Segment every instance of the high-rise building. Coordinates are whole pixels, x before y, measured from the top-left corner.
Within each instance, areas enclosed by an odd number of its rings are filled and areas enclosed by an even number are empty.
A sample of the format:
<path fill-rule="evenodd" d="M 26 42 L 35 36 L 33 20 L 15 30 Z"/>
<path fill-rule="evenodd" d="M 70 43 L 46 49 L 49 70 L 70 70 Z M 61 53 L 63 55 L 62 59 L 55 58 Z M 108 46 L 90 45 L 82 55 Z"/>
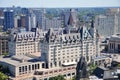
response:
<path fill-rule="evenodd" d="M 96 16 L 95 20 L 95 24 L 96 28 L 97 29 L 99 34 L 100 34 L 100 36 L 104 38 L 105 37 L 106 37 L 110 36 L 114 34 L 120 34 L 120 12 L 118 10 L 120 9 L 116 10 L 118 9 L 113 10 L 115 9 L 111 10 L 112 9 L 108 10 L 106 14 L 104 15 L 100 15 Z"/>
<path fill-rule="evenodd" d="M 15 16 L 14 19 L 14 27 L 16 28 L 21 27 L 21 25 L 20 22 L 21 24 L 20 17 L 21 16 Z"/>
<path fill-rule="evenodd" d="M 40 23 L 39 27 L 43 30 L 49 30 L 51 28 L 59 28 L 63 27 L 63 21 L 61 17 L 54 17 L 50 18 L 45 15 L 47 15 L 45 10 L 44 8 L 41 12 L 40 17 L 40 22 L 39 20 L 38 25 Z"/>
<path fill-rule="evenodd" d="M 4 10 L 4 25 L 3 30 L 6 31 L 9 29 L 15 28 L 14 27 L 14 14 L 13 10 Z"/>
<path fill-rule="evenodd" d="M 32 10 L 36 17 L 36 22 L 38 26 L 39 24 L 38 28 L 42 29 L 42 21 L 43 17 L 46 12 L 45 9 L 42 9 L 42 10 L 38 8 L 35 8 Z"/>
<path fill-rule="evenodd" d="M 3 28 L 4 24 L 4 17 L 0 17 L 0 28 Z"/>
<path fill-rule="evenodd" d="M 60 17 L 56 17 L 51 19 L 47 18 L 45 20 L 45 26 L 42 27 L 43 30 L 49 30 L 51 28 L 55 29 L 56 28 L 61 28 L 62 26 L 62 21 Z"/>
<path fill-rule="evenodd" d="M 28 28 L 27 25 L 28 25 L 27 22 L 29 22 L 25 20 L 27 20 L 27 16 L 26 16 L 22 14 L 20 15 L 15 16 L 14 21 L 15 28 L 20 28 L 21 27 L 27 29 Z"/>
<path fill-rule="evenodd" d="M 36 17 L 34 13 L 32 12 L 28 15 L 28 18 L 29 22 L 28 20 L 29 26 L 28 25 L 27 29 L 29 32 L 32 28 L 36 28 L 36 22 L 37 24 L 36 19 Z"/>
<path fill-rule="evenodd" d="M 26 28 L 27 24 L 26 23 L 26 16 L 25 15 L 21 15 L 20 17 L 21 21 L 21 27 L 22 27 Z"/>
<path fill-rule="evenodd" d="M 4 10 L 0 9 L 0 17 L 4 16 L 3 15 L 3 11 Z"/>
<path fill-rule="evenodd" d="M 64 12 L 64 26 L 68 26 L 69 25 L 78 27 L 78 16 L 76 11 L 74 10 L 76 9 L 70 9 L 70 11 Z"/>

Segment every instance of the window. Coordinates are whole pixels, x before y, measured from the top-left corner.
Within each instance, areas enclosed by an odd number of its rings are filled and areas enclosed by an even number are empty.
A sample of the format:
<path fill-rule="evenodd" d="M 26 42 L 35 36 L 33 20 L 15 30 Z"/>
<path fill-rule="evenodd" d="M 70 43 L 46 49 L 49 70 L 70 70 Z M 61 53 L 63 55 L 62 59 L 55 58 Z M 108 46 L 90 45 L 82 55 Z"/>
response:
<path fill-rule="evenodd" d="M 37 64 L 35 64 L 35 69 L 37 69 Z"/>
<path fill-rule="evenodd" d="M 27 71 L 27 66 L 25 66 L 25 71 Z"/>
<path fill-rule="evenodd" d="M 29 70 L 31 70 L 31 65 L 29 65 Z"/>
<path fill-rule="evenodd" d="M 34 70 L 34 65 L 32 65 L 32 70 Z"/>
<path fill-rule="evenodd" d="M 57 66 L 57 62 L 53 63 L 56 65 L 54 66 Z"/>
<path fill-rule="evenodd" d="M 38 64 L 38 69 L 40 69 L 40 65 L 38 63 L 37 66 Z"/>
<path fill-rule="evenodd" d="M 70 73 L 67 75 L 70 76 Z"/>
<path fill-rule="evenodd" d="M 43 64 L 42 62 L 42 68 L 46 67 L 45 66 L 44 62 Z"/>
<path fill-rule="evenodd" d="M 21 67 L 19 67 L 19 72 L 21 72 Z"/>
<path fill-rule="evenodd" d="M 77 58 L 75 61 L 77 62 Z"/>
<path fill-rule="evenodd" d="M 59 67 L 61 65 L 61 61 L 59 61 Z"/>
<path fill-rule="evenodd" d="M 69 62 L 69 60 L 66 61 Z"/>
<path fill-rule="evenodd" d="M 73 59 L 70 61 L 73 62 Z"/>
<path fill-rule="evenodd" d="M 52 68 L 52 63 L 50 63 L 50 67 Z"/>
<path fill-rule="evenodd" d="M 75 73 L 72 73 L 72 75 L 75 75 Z"/>
<path fill-rule="evenodd" d="M 22 72 L 24 72 L 24 66 L 22 66 Z"/>

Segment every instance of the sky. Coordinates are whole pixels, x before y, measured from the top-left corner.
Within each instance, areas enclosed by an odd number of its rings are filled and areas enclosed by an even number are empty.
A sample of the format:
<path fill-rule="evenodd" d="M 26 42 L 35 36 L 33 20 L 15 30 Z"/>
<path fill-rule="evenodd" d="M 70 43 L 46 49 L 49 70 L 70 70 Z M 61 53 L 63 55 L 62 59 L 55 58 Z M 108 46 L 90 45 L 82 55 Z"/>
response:
<path fill-rule="evenodd" d="M 47 7 L 50 8 L 48 7 L 53 8 L 68 7 L 120 7 L 120 0 L 0 0 L 0 7 L 12 7 L 14 4 L 14 6 L 27 7 Z"/>

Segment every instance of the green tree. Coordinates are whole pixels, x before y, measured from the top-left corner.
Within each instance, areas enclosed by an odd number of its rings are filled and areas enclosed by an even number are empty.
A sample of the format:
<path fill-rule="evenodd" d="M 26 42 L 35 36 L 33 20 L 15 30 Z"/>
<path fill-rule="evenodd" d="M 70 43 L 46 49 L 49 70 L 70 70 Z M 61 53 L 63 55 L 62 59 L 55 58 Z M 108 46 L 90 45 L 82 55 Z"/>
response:
<path fill-rule="evenodd" d="M 117 67 L 120 67 L 120 64 L 117 64 Z"/>
<path fill-rule="evenodd" d="M 65 76 L 59 75 L 58 76 L 52 77 L 48 80 L 65 80 L 64 77 Z"/>
<path fill-rule="evenodd" d="M 73 76 L 71 80 L 76 80 L 76 76 Z"/>
<path fill-rule="evenodd" d="M 0 80 L 7 80 L 8 78 L 9 77 L 1 72 L 0 73 Z"/>
<path fill-rule="evenodd" d="M 90 64 L 89 67 L 89 74 L 91 75 L 96 68 L 97 66 L 93 64 Z"/>
<path fill-rule="evenodd" d="M 4 53 L 1 55 L 7 56 L 8 54 L 9 53 Z"/>

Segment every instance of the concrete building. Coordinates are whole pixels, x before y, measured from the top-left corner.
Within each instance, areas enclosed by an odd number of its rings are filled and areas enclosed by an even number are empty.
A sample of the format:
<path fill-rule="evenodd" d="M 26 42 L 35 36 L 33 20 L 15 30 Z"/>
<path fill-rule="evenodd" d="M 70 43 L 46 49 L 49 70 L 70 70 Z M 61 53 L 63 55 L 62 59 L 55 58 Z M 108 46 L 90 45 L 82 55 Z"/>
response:
<path fill-rule="evenodd" d="M 46 16 L 47 14 L 46 12 L 45 9 L 42 9 L 38 17 L 36 18 L 39 19 L 37 21 L 39 26 L 38 27 L 40 27 L 42 30 L 49 30 L 50 28 L 53 28 L 54 29 L 54 28 L 60 28 L 63 27 L 64 25 L 63 25 L 63 19 L 61 17 L 52 17 L 52 18 L 50 18 Z M 36 15 L 38 15 L 37 13 Z M 39 21 L 38 21 L 39 20 Z"/>
<path fill-rule="evenodd" d="M 42 28 L 40 29 L 45 30 L 49 30 L 51 28 L 55 29 L 56 28 L 60 28 L 64 25 L 62 25 L 63 22 L 61 18 L 59 17 L 55 17 L 50 19 L 50 18 L 45 17 L 45 18 L 42 19 Z"/>
<path fill-rule="evenodd" d="M 94 58 L 92 62 L 94 62 L 92 63 L 98 66 L 107 66 L 105 67 L 110 66 L 111 66 L 112 60 L 112 58 L 108 56 L 102 56 L 104 55 L 97 57 Z"/>
<path fill-rule="evenodd" d="M 16 28 L 21 27 L 20 22 L 21 24 L 20 20 L 20 16 L 15 16 L 14 19 L 14 27 Z"/>
<path fill-rule="evenodd" d="M 0 64 L 3 64 L 4 66 L 8 66 L 11 73 L 10 72 L 11 76 L 10 78 L 13 80 L 20 80 L 24 79 L 28 80 L 26 79 L 31 80 L 33 79 L 33 76 L 32 76 L 36 70 L 38 70 L 42 68 L 42 64 L 45 63 L 36 59 L 34 59 L 31 57 L 19 55 L 20 56 L 13 56 L 9 58 L 1 58 L 2 60 L 1 59 Z"/>
<path fill-rule="evenodd" d="M 29 26 L 28 28 L 29 32 L 32 28 L 36 28 L 36 23 L 37 23 L 36 21 L 36 17 L 34 13 L 32 11 L 29 16 Z"/>
<path fill-rule="evenodd" d="M 74 10 L 76 9 L 70 9 L 70 11 L 68 11 L 64 12 L 64 25 L 65 27 L 69 25 L 78 27 L 78 21 L 79 23 L 77 11 Z"/>
<path fill-rule="evenodd" d="M 72 79 L 73 76 L 75 76 L 75 65 L 64 67 L 59 67 L 48 69 L 46 69 L 46 67 L 45 62 L 40 60 L 40 58 L 33 58 L 33 56 L 29 57 L 31 56 L 27 56 L 23 55 L 25 56 L 19 55 L 21 56 L 14 56 L 5 58 L 1 58 L 0 56 L 0 64 L 5 65 L 3 66 L 8 66 L 9 69 L 11 73 L 10 74 L 10 75 L 9 79 L 12 80 L 34 80 L 32 79 L 39 80 L 49 80 L 50 77 L 53 77 L 59 75 L 63 75 L 67 80 Z"/>
<path fill-rule="evenodd" d="M 111 69 L 113 68 L 108 68 L 101 66 L 97 67 L 94 71 L 93 74 L 100 79 L 107 80 L 118 80 L 119 78 L 120 71 L 119 73 L 119 71 L 120 69 L 115 69 L 117 68 L 113 69 L 115 68 Z"/>
<path fill-rule="evenodd" d="M 55 29 L 56 28 L 61 28 L 62 24 L 62 19 L 61 21 L 60 17 L 56 17 L 51 19 L 47 18 L 45 20 L 45 26 L 42 27 L 43 30 L 49 30 L 51 28 Z"/>
<path fill-rule="evenodd" d="M 17 28 L 25 28 L 27 31 L 28 29 L 29 28 L 30 31 L 32 27 L 33 28 L 35 28 L 31 26 L 36 26 L 34 24 L 35 22 L 37 22 L 32 19 L 30 18 L 32 17 L 27 18 L 29 17 L 23 14 L 19 14 L 21 15 L 16 15 L 14 18 L 14 27 Z M 30 26 L 30 27 L 26 27 L 29 26 Z M 29 22 L 29 23 L 28 24 L 28 22 Z M 32 24 L 33 24 L 33 25 L 32 25 Z"/>
<path fill-rule="evenodd" d="M 0 17 L 0 28 L 2 29 L 4 26 L 4 17 Z"/>
<path fill-rule="evenodd" d="M 108 46 L 107 44 L 108 49 L 108 53 L 118 53 L 119 55 L 120 51 L 120 34 L 116 34 L 118 35 L 113 35 L 107 40 L 108 44 L 107 42 Z"/>
<path fill-rule="evenodd" d="M 99 34 L 100 34 L 100 36 L 104 38 L 115 34 L 119 34 L 120 32 L 120 12 L 117 11 L 119 10 L 114 10 L 112 11 L 108 10 L 105 15 L 100 15 L 96 16 L 95 20 L 95 24 L 96 28 L 97 29 Z"/>
<path fill-rule="evenodd" d="M 5 34 L 1 32 L 0 35 L 0 55 L 8 53 L 8 45 L 9 35 L 7 34 Z"/>

